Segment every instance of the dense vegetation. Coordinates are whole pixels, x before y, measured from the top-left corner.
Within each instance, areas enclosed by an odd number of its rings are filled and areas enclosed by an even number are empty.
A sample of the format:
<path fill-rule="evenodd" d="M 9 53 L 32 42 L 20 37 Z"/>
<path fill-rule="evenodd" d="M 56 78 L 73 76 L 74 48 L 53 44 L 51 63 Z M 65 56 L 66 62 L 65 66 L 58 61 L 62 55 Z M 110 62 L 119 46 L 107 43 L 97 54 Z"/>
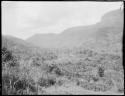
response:
<path fill-rule="evenodd" d="M 93 51 L 89 49 L 79 50 L 81 49 L 75 50 L 71 50 L 67 49 L 61 50 L 38 50 L 42 52 L 38 52 L 40 53 L 34 51 L 29 54 L 24 52 L 30 49 L 26 49 L 24 46 L 23 49 L 18 48 L 18 44 L 16 50 L 12 50 L 13 46 L 9 47 L 5 45 L 5 42 L 2 47 L 2 94 L 11 95 L 9 94 L 15 95 L 20 94 L 47 94 L 44 89 L 53 86 L 61 86 L 67 82 L 69 81 L 71 82 L 75 81 L 76 82 L 76 86 L 80 86 L 86 90 L 97 91 L 101 91 L 103 92 L 111 90 L 116 85 L 118 93 L 119 92 L 124 92 L 124 85 L 123 87 L 124 81 L 124 75 L 122 63 L 122 57 L 117 55 L 109 54 L 101 54 Z"/>

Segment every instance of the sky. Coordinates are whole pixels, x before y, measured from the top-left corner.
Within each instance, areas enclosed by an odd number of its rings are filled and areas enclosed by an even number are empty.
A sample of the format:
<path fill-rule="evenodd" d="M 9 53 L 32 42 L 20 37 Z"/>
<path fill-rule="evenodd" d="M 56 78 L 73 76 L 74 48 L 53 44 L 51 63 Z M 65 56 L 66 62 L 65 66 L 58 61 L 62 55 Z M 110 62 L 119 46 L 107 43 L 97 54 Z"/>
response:
<path fill-rule="evenodd" d="M 71 1 L 67 2 L 52 2 L 48 1 L 48 2 L 43 1 L 39 2 L 27 1 L 2 1 L 2 34 L 5 35 L 9 35 L 14 36 L 18 38 L 24 39 L 24 40 L 36 34 L 54 33 L 58 33 L 56 34 L 63 32 L 63 30 L 76 26 L 85 26 L 95 24 L 101 20 L 101 18 L 104 14 L 113 10 L 119 9 L 122 3 L 123 2 L 93 2 L 81 1 L 75 2 Z"/>

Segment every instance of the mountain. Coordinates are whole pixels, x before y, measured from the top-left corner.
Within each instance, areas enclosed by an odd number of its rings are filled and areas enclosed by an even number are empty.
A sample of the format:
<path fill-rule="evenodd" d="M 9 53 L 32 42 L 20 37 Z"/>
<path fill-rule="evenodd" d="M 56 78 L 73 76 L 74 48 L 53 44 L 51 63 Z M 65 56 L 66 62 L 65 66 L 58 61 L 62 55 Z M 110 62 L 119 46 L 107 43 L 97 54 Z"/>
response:
<path fill-rule="evenodd" d="M 86 42 L 88 46 L 93 46 L 95 50 L 96 49 L 97 49 L 101 50 L 100 49 L 104 51 L 104 50 L 108 52 L 109 54 L 109 52 L 121 54 L 122 48 L 122 44 L 123 28 L 123 10 L 117 10 L 110 12 L 104 15 L 102 18 L 101 22 L 100 22 L 97 24 L 96 24 L 98 27 L 97 31 L 95 33 L 96 35 L 95 42 L 93 43 Z"/>
<path fill-rule="evenodd" d="M 96 32 L 96 28 L 95 27 L 97 26 L 85 26 L 87 27 L 81 26 L 77 26 L 79 27 L 75 27 L 64 30 L 61 34 L 37 34 L 27 39 L 26 41 L 42 48 L 56 48 L 69 47 L 67 48 L 71 47 L 81 44 L 81 40 L 83 42 L 85 42 L 88 38 L 89 37 L 94 35 L 91 30 L 95 29 Z M 87 30 L 87 34 L 86 32 Z"/>
<path fill-rule="evenodd" d="M 117 41 L 120 42 L 116 39 L 122 39 L 120 38 L 116 38 L 114 37 L 120 35 L 121 37 L 123 30 L 123 11 L 121 10 L 116 10 L 111 12 L 110 12 L 106 14 L 102 17 L 102 21 L 98 24 L 99 26 L 98 30 L 96 36 L 97 34 L 97 38 L 101 38 L 106 40 L 107 38 L 110 42 L 111 40 L 114 41 L 114 39 L 116 43 Z"/>
<path fill-rule="evenodd" d="M 120 49 L 119 48 L 119 44 L 120 46 L 122 41 L 123 25 L 123 10 L 118 9 L 107 13 L 103 16 L 100 22 L 96 24 L 87 26 L 78 26 L 71 28 L 69 28 L 63 31 L 62 33 L 58 34 L 37 34 L 27 39 L 26 41 L 31 43 L 42 48 L 66 48 L 79 47 L 77 46 L 83 47 L 87 47 L 85 46 L 91 47 L 97 49 L 106 49 L 117 48 L 118 46 L 118 50 L 122 50 L 121 49 L 121 46 Z"/>

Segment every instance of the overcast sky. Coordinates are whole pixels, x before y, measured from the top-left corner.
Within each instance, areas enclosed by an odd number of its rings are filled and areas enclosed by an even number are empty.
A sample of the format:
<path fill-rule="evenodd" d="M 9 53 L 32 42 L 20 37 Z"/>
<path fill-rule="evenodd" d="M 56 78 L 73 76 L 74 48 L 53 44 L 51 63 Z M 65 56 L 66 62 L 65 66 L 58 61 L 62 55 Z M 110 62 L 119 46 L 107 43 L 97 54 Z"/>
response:
<path fill-rule="evenodd" d="M 31 2 L 7 1 L 3 1 L 2 4 L 2 34 L 7 35 L 11 35 L 20 38 L 25 39 L 37 33 L 60 33 L 65 29 L 75 26 L 83 25 L 89 25 L 94 24 L 100 21 L 101 17 L 102 16 L 107 12 L 120 8 L 120 6 L 122 2 L 89 2 L 85 1 L 81 2 L 44 2 L 46 1 L 40 2 Z"/>

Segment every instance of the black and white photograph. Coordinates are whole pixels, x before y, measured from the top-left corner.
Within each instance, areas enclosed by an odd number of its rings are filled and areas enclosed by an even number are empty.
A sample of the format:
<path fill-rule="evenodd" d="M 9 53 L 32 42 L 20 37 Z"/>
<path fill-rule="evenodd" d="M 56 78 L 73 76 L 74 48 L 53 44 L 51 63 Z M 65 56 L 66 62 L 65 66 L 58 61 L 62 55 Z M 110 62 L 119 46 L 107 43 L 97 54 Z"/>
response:
<path fill-rule="evenodd" d="M 2 34 L 1 59 L 2 86 L 1 90 L 3 95 L 124 95 L 124 78 L 123 55 L 123 40 L 124 18 L 124 2 L 121 0 L 100 0 L 95 1 L 1 1 L 1 22 Z"/>

